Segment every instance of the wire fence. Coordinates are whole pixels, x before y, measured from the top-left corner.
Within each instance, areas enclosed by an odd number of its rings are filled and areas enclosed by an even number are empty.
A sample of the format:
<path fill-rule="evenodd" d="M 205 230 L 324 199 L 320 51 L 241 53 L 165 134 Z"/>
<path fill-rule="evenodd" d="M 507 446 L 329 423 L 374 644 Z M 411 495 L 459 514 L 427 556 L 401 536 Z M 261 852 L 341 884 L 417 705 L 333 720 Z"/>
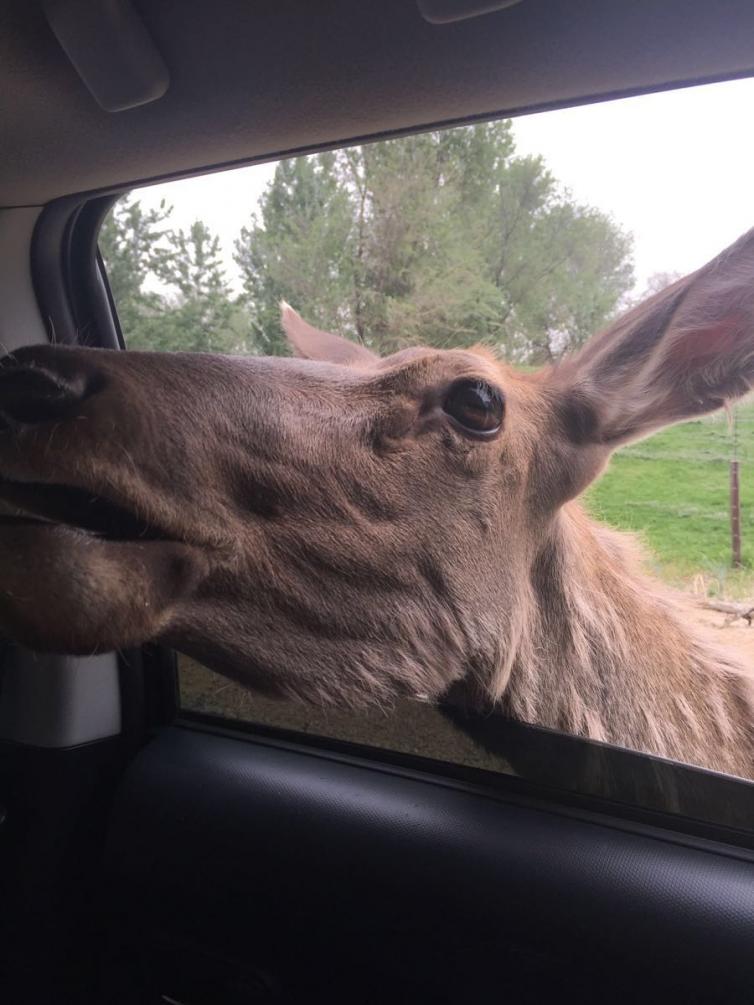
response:
<path fill-rule="evenodd" d="M 641 532 L 660 573 L 671 579 L 687 579 L 696 573 L 728 579 L 727 571 L 736 565 L 733 537 L 735 507 L 731 484 L 731 462 L 737 462 L 740 551 L 740 574 L 737 588 L 754 596 L 754 395 L 725 412 L 660 431 L 648 439 L 618 451 L 606 475 L 587 494 L 588 505 L 595 516 L 618 528 Z"/>

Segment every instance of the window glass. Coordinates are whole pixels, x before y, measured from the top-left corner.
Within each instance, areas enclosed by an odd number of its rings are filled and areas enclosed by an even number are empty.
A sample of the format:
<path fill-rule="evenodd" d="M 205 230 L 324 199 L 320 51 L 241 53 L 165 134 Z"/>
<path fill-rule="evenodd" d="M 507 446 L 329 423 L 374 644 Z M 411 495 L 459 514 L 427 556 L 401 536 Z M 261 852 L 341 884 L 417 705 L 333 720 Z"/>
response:
<path fill-rule="evenodd" d="M 705 264 L 754 223 L 751 177 L 754 139 L 747 127 L 754 83 L 744 80 L 433 132 L 153 186 L 123 196 L 103 224 L 100 244 L 128 349 L 278 356 L 290 353 L 279 316 L 283 299 L 317 328 L 338 333 L 382 356 L 420 345 L 443 349 L 485 346 L 526 374 L 561 362 L 622 313 Z M 676 595 L 673 602 L 648 593 L 638 579 L 635 618 L 650 617 L 667 644 L 658 646 L 657 696 L 649 678 L 635 687 L 637 735 L 651 734 L 654 700 L 678 714 L 678 730 L 695 730 L 708 713 L 700 694 L 714 677 L 709 702 L 730 702 L 731 716 L 739 715 L 747 682 L 725 663 L 711 669 L 699 657 L 673 693 L 664 679 L 674 632 L 703 632 L 746 668 L 754 668 L 754 405 L 751 396 L 719 412 L 674 425 L 637 425 L 598 480 L 575 487 L 591 517 L 616 530 L 633 532 L 644 545 L 643 571 Z M 179 653 L 180 696 L 183 709 L 500 771 L 519 770 L 504 754 L 419 696 L 358 711 L 261 696 Z M 537 678 L 511 708 L 503 681 L 499 709 L 519 720 L 540 723 L 551 693 L 573 672 L 572 697 L 555 726 L 599 743 L 612 740 L 622 697 L 607 698 L 619 646 L 637 646 L 638 628 L 617 611 L 603 612 L 588 579 L 568 589 L 568 614 L 554 605 L 542 615 L 550 633 L 529 656 Z M 600 554 L 619 579 L 633 575 L 616 539 L 600 539 Z M 712 741 L 685 759 L 700 767 L 747 774 L 744 755 L 735 769 L 716 761 Z M 472 391 L 452 408 L 473 426 L 482 407 Z M 546 571 L 529 565 L 515 582 L 531 598 Z M 612 647 L 595 657 L 599 618 L 612 618 Z M 608 374 L 596 409 L 622 391 Z M 671 633 L 663 619 L 667 602 L 678 606 Z M 565 623 L 579 606 L 578 623 Z M 632 381 L 631 367 L 617 384 Z"/>

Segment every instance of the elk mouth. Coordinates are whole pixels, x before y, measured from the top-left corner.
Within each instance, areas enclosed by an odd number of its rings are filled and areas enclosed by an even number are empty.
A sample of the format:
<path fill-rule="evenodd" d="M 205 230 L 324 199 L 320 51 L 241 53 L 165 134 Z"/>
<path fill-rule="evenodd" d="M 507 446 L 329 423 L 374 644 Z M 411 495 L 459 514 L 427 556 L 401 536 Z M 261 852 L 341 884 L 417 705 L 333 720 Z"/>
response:
<path fill-rule="evenodd" d="M 26 483 L 0 479 L 0 527 L 43 526 L 65 526 L 97 539 L 112 541 L 140 541 L 169 540 L 169 535 L 124 506 L 81 488 L 55 483 Z"/>

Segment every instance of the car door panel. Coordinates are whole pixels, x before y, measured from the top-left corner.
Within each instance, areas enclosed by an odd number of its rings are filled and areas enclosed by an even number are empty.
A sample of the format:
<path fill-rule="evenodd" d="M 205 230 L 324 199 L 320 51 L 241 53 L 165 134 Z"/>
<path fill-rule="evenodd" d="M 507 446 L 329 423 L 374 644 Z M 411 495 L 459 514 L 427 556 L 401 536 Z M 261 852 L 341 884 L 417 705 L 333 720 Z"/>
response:
<path fill-rule="evenodd" d="M 126 773 L 115 804 L 107 848 L 107 889 L 120 910 L 118 944 L 128 945 L 150 990 L 183 1000 L 186 993 L 232 996 L 248 985 L 270 1000 L 417 1001 L 482 1001 L 493 995 L 538 1002 L 567 988 L 582 1000 L 706 1000 L 712 988 L 720 1001 L 733 1001 L 749 986 L 754 938 L 754 865 L 743 851 L 727 853 L 718 846 L 690 847 L 666 832 L 637 833 L 608 818 L 601 822 L 517 804 L 452 783 L 326 754 L 177 726 L 165 730 L 144 749 Z"/>

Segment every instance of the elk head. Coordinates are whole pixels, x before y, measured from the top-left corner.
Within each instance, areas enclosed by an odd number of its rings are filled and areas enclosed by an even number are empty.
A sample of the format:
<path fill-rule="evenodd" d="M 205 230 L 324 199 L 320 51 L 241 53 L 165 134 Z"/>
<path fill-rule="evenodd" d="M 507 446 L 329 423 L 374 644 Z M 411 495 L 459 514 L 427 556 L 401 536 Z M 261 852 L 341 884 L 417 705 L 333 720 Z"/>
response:
<path fill-rule="evenodd" d="M 196 354 L 115 353 L 103 350 L 31 347 L 4 358 L 0 370 L 0 632 L 32 648 L 77 653 L 162 641 L 253 687 L 299 696 L 353 702 L 404 695 L 438 696 L 462 679 L 472 693 L 494 699 L 502 694 L 534 603 L 532 571 L 575 496 L 601 471 L 615 446 L 661 426 L 715 409 L 754 383 L 754 231 L 710 264 L 641 305 L 587 345 L 575 359 L 532 375 L 518 373 L 487 352 L 412 348 L 381 359 L 360 345 L 313 328 L 285 305 L 282 319 L 297 358 L 234 358 Z"/>

